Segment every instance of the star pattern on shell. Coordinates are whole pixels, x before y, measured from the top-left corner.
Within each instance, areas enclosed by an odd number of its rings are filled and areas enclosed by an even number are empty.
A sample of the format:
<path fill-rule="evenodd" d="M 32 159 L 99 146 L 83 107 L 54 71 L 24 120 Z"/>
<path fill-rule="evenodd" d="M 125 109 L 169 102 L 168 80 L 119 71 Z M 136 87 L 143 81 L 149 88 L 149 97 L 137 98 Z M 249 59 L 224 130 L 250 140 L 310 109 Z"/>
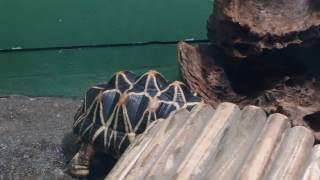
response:
<path fill-rule="evenodd" d="M 170 83 L 164 79 L 162 75 L 156 71 L 152 70 L 140 76 L 128 71 L 123 71 L 117 72 L 107 84 L 99 85 L 93 87 L 89 89 L 85 97 L 83 105 L 75 116 L 75 121 L 73 125 L 74 131 L 81 136 L 81 139 L 90 143 L 101 149 L 110 153 L 115 156 L 120 156 L 129 144 L 134 140 L 136 135 L 142 133 L 147 128 L 149 124 L 156 120 L 166 118 L 174 111 L 183 108 L 190 110 L 194 106 L 199 103 L 199 98 L 193 95 L 182 82 L 176 81 Z"/>

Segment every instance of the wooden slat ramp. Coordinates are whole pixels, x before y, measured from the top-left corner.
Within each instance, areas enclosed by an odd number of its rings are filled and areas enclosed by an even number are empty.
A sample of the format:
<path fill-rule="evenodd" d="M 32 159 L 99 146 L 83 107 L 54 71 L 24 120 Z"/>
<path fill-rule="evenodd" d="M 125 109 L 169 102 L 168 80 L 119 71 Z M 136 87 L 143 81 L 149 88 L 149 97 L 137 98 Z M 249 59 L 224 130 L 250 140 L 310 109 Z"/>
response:
<path fill-rule="evenodd" d="M 220 180 L 309 180 L 320 180 L 320 146 L 313 147 L 314 139 L 311 131 L 303 127 L 290 128 L 288 118 L 280 114 L 273 114 L 268 117 L 260 107 L 248 106 L 241 110 L 237 105 L 230 103 L 222 103 L 215 110 L 208 105 L 202 104 L 198 105 L 190 112 L 183 110 L 178 111 L 167 119 L 155 122 L 141 135 L 133 142 L 110 173 L 106 179 L 115 180 L 184 180 L 188 179 L 193 180 L 205 179 Z"/>

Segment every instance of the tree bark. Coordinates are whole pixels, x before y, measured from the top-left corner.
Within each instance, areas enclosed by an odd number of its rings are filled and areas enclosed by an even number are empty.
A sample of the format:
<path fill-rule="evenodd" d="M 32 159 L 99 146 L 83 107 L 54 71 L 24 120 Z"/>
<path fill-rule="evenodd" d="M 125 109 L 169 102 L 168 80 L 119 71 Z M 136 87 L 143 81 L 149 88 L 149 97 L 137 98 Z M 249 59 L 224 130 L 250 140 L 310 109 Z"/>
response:
<path fill-rule="evenodd" d="M 275 113 L 282 113 L 289 117 L 292 126 L 306 126 L 313 130 L 317 141 L 320 142 L 320 71 L 318 57 L 312 57 L 293 62 L 292 56 L 301 56 L 305 57 L 318 51 L 306 48 L 309 53 L 295 54 L 290 56 L 286 56 L 287 51 L 260 56 L 258 61 L 250 58 L 245 61 L 235 61 L 231 58 L 223 56 L 219 51 L 212 46 L 208 45 L 199 45 L 194 47 L 183 42 L 178 44 L 178 60 L 180 67 L 181 76 L 185 83 L 207 103 L 215 107 L 220 103 L 226 101 L 235 103 L 241 107 L 248 105 L 254 105 L 262 107 L 268 114 Z M 307 71 L 301 71 L 295 69 L 306 66 Z M 295 52 L 296 49 L 289 48 L 291 52 Z"/>
<path fill-rule="evenodd" d="M 278 50 L 286 48 L 291 45 L 298 46 L 303 46 L 320 38 L 320 0 L 231 0 L 215 0 L 213 13 L 208 19 L 207 24 L 208 36 L 211 42 L 224 50 L 227 55 L 236 58 L 244 58 L 258 55 L 266 51 Z"/>

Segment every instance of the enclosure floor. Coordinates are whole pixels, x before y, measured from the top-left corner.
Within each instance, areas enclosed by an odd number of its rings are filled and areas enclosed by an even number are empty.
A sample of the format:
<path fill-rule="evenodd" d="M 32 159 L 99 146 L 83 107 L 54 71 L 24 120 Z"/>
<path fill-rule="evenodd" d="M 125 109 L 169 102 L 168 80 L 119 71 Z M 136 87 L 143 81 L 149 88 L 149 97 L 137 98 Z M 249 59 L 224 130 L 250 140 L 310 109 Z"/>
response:
<path fill-rule="evenodd" d="M 48 98 L 44 97 L 38 98 L 32 98 L 20 96 L 14 96 L 12 97 L 0 98 L 0 180 L 19 179 L 73 179 L 63 172 L 66 167 L 61 148 L 61 141 L 65 133 L 70 131 L 73 120 L 73 116 L 80 104 L 80 100 L 75 100 L 59 98 Z"/>

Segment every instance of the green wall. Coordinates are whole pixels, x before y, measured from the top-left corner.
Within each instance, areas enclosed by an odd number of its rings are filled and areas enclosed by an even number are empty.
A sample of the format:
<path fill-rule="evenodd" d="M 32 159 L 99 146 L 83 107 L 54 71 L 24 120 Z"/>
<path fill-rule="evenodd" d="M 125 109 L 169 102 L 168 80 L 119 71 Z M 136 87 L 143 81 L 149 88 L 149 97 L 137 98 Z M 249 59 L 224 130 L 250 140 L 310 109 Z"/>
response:
<path fill-rule="evenodd" d="M 205 26 L 206 20 L 212 9 L 212 1 L 198 0 L 96 0 L 89 1 L 85 0 L 57 0 L 53 1 L 45 0 L 35 0 L 31 1 L 21 0 L 0 0 L 0 7 L 0 49 L 19 47 L 26 48 L 111 43 L 119 43 L 160 40 L 180 40 L 188 38 L 206 39 L 206 30 Z M 152 45 L 148 46 L 102 48 L 96 49 L 83 49 L 52 51 L 18 52 L 0 53 L 0 95 L 17 94 L 36 96 L 60 96 L 77 97 L 82 96 L 87 88 L 91 85 L 107 81 L 114 72 L 121 69 L 130 70 L 141 73 L 149 69 L 155 69 L 161 72 L 169 79 L 178 79 L 178 72 L 176 58 L 176 45 Z"/>

